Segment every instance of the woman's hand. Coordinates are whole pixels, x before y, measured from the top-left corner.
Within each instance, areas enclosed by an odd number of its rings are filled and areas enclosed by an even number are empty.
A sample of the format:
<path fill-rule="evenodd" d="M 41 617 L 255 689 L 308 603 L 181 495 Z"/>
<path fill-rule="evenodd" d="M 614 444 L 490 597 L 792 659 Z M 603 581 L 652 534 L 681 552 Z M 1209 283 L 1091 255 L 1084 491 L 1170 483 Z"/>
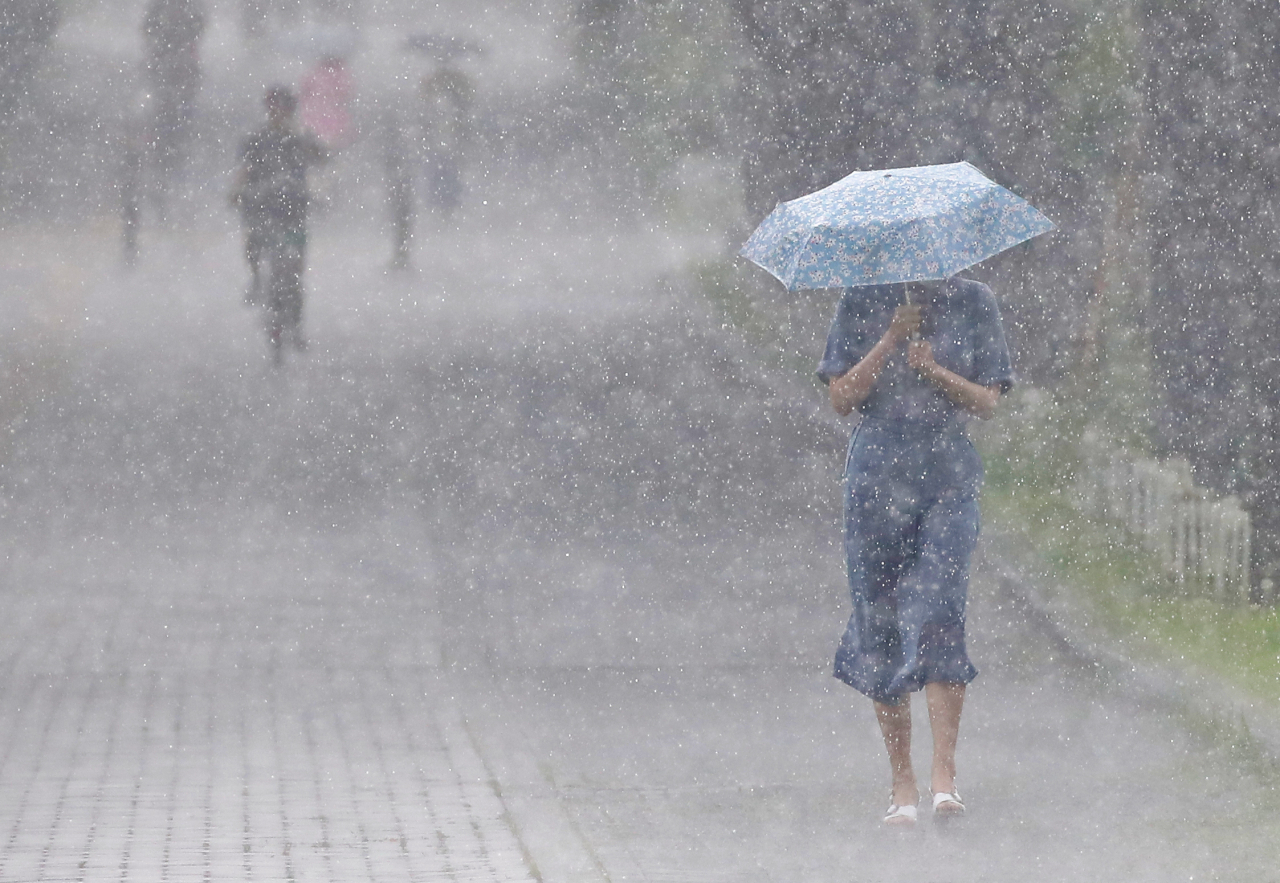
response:
<path fill-rule="evenodd" d="M 908 364 L 920 374 L 924 379 L 931 379 L 935 372 L 940 367 L 934 358 L 931 345 L 927 340 L 910 340 L 907 346 Z"/>
<path fill-rule="evenodd" d="M 844 417 L 866 400 L 891 354 L 905 341 L 909 340 L 920 329 L 922 313 L 920 305 L 901 305 L 896 308 L 890 324 L 880 339 L 860 362 L 843 375 L 831 381 L 829 389 L 830 399 L 834 409 Z"/>
<path fill-rule="evenodd" d="M 908 364 L 925 380 L 934 384 L 956 405 L 984 420 L 994 416 L 1002 390 L 999 384 L 983 386 L 966 379 L 938 364 L 933 355 L 931 344 L 923 340 L 913 340 L 908 343 Z"/>
<path fill-rule="evenodd" d="M 895 346 L 909 339 L 918 332 L 921 326 L 922 317 L 921 306 L 903 304 L 896 308 L 890 325 L 885 335 Z"/>

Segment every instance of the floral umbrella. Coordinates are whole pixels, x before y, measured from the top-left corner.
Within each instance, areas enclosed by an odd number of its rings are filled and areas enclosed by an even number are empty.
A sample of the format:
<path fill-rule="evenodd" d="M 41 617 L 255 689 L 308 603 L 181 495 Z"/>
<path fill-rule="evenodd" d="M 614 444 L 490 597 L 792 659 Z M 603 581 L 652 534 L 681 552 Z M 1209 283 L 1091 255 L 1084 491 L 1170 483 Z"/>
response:
<path fill-rule="evenodd" d="M 967 162 L 855 173 L 819 191 L 778 205 L 754 232 L 740 253 L 779 279 L 787 289 L 830 288 L 944 279 L 1012 246 L 1053 229 L 1054 225 L 1029 203 L 989 179 Z"/>

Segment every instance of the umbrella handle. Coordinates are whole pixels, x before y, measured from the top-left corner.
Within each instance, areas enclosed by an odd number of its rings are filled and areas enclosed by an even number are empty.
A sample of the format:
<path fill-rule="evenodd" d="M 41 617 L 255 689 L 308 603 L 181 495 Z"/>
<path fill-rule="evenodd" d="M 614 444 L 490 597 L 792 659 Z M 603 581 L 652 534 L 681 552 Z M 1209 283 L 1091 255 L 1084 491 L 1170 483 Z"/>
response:
<path fill-rule="evenodd" d="M 904 305 L 910 306 L 913 305 L 912 291 L 913 289 L 913 283 L 908 282 L 904 284 Z M 922 336 L 918 328 L 910 336 L 910 340 L 921 340 Z"/>

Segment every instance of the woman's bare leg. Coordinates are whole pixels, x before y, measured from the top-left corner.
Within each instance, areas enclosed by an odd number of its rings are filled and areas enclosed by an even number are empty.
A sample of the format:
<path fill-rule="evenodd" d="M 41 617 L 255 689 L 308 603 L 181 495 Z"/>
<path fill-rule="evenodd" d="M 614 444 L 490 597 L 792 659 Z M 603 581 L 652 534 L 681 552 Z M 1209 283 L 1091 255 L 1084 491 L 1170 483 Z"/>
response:
<path fill-rule="evenodd" d="M 925 690 L 933 739 L 931 786 L 933 793 L 953 793 L 955 789 L 956 764 L 955 757 L 959 726 L 965 693 L 965 683 L 955 683 L 935 682 L 926 684 Z"/>
<path fill-rule="evenodd" d="M 888 753 L 892 772 L 893 804 L 900 806 L 914 806 L 918 800 L 918 789 L 911 761 L 911 717 L 909 700 L 905 700 L 899 705 L 889 705 L 874 702 L 877 717 Z"/>

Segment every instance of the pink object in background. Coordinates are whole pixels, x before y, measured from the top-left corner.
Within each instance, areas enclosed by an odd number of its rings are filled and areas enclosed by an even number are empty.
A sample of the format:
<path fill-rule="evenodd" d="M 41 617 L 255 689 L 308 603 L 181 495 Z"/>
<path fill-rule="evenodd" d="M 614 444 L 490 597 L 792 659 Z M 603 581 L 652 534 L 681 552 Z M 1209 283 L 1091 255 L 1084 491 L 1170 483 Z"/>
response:
<path fill-rule="evenodd" d="M 300 119 L 303 127 L 310 130 L 329 148 L 340 148 L 351 141 L 351 109 L 352 86 L 350 76 L 340 58 L 327 57 L 303 79 L 300 89 Z"/>

